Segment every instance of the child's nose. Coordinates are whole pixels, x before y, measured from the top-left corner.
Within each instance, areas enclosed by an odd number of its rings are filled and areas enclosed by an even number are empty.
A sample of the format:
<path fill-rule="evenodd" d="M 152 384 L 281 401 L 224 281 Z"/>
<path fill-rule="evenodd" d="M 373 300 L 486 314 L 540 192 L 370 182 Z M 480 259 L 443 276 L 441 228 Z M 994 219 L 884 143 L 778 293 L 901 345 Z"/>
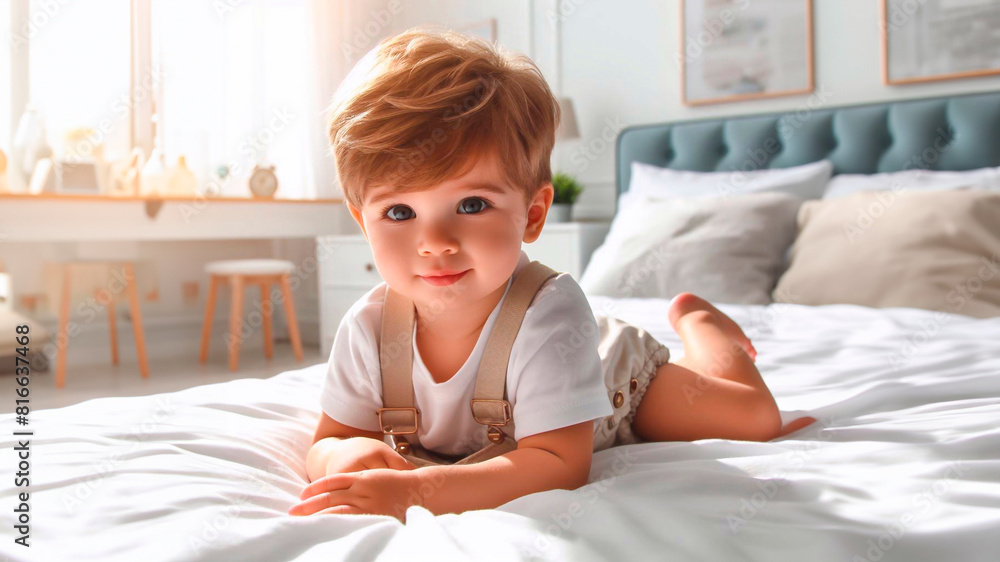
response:
<path fill-rule="evenodd" d="M 429 225 L 420 234 L 421 237 L 418 243 L 418 250 L 421 255 L 433 255 L 449 253 L 455 254 L 458 249 L 458 240 L 448 228 L 443 225 Z"/>

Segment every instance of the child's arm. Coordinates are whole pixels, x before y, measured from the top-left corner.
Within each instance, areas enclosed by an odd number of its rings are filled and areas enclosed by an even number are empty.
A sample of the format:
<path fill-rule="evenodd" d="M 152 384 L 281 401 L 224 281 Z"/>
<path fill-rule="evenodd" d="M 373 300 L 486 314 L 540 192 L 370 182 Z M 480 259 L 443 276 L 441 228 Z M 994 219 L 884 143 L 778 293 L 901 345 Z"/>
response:
<path fill-rule="evenodd" d="M 328 475 L 333 474 L 383 468 L 398 470 L 410 470 L 417 468 L 383 441 L 364 437 L 343 438 L 325 438 L 314 445 L 307 458 L 307 473 L 311 482 Z"/>
<path fill-rule="evenodd" d="M 383 441 L 381 433 L 359 429 L 339 423 L 331 418 L 322 412 L 313 439 L 313 444 L 307 454 L 306 469 L 310 482 L 327 475 L 332 461 L 338 460 L 336 471 L 341 472 L 351 468 L 369 468 L 380 467 L 384 463 L 388 468 L 409 469 L 413 467 Z M 360 444 L 356 441 L 349 444 L 344 441 L 354 438 L 370 438 L 373 442 Z M 381 461 L 375 457 L 382 457 Z"/>
<path fill-rule="evenodd" d="M 340 437 L 328 437 L 320 440 L 313 444 L 307 454 L 306 465 L 307 473 L 309 481 L 311 482 L 326 475 L 326 467 L 335 452 L 338 442 L 344 439 Z"/>
<path fill-rule="evenodd" d="M 520 440 L 516 450 L 486 461 L 465 465 L 424 466 L 413 471 L 420 485 L 422 505 L 434 514 L 459 513 L 469 510 L 494 508 L 524 495 L 554 489 L 575 489 L 587 483 L 592 462 L 594 421 L 586 422 L 526 437 Z"/>

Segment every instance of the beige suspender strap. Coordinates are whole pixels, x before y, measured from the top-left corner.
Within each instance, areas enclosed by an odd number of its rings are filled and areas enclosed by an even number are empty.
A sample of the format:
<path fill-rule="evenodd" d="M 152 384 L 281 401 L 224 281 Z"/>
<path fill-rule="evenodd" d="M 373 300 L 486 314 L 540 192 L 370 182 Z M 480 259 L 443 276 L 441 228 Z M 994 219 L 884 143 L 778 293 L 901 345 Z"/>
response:
<path fill-rule="evenodd" d="M 534 260 L 523 268 L 514 279 L 508 292 L 486 344 L 477 374 L 477 382 L 471 406 L 474 419 L 479 423 L 491 426 L 489 436 L 496 443 L 504 440 L 497 426 L 504 426 L 509 437 L 513 439 L 512 409 L 505 397 L 506 375 L 511 349 L 526 312 L 536 293 L 547 280 L 559 273 Z M 408 442 L 418 444 L 419 412 L 416 408 L 412 380 L 413 357 L 412 340 L 415 323 L 415 309 L 411 300 L 386 286 L 380 334 L 379 350 L 383 408 L 376 410 L 382 432 L 391 435 L 409 435 Z"/>
<path fill-rule="evenodd" d="M 542 285 L 551 277 L 559 273 L 537 261 L 532 261 L 519 272 L 513 281 L 490 334 L 479 367 L 474 395 L 471 404 L 473 416 L 478 423 L 491 426 L 489 436 L 493 442 L 503 441 L 497 426 L 506 426 L 512 419 L 512 409 L 505 397 L 506 375 L 511 350 L 527 309 Z"/>
<path fill-rule="evenodd" d="M 380 342 L 378 342 L 381 374 L 383 407 L 376 411 L 379 417 L 379 426 L 384 433 L 392 435 L 412 435 L 415 439 L 419 421 L 415 403 L 412 379 L 413 357 L 412 342 L 415 314 L 415 308 L 409 299 L 386 286 L 385 300 L 383 308 Z"/>

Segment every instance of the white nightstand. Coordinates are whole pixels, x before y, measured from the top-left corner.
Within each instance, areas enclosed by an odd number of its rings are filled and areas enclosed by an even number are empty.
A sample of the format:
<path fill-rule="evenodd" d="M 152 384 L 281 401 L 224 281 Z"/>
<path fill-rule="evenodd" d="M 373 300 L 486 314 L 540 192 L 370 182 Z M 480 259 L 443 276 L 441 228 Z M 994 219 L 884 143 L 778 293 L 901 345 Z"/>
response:
<path fill-rule="evenodd" d="M 318 270 L 320 290 L 320 342 L 322 356 L 328 357 L 332 348 L 333 340 L 340 322 L 347 310 L 370 289 L 383 281 L 374 265 L 370 246 L 362 234 L 325 236 L 317 237 Z M 579 281 L 593 251 L 603 242 L 611 223 L 594 221 L 546 224 L 539 239 L 522 247 L 531 260 L 537 260 L 558 271 L 568 273 Z"/>

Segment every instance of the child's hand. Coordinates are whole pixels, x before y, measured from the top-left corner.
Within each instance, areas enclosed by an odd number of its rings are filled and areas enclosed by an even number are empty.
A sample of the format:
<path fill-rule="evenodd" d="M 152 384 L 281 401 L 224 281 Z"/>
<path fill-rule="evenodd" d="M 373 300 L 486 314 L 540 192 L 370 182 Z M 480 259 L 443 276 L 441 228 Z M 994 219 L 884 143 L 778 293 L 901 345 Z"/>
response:
<path fill-rule="evenodd" d="M 317 514 L 363 514 L 390 515 L 405 523 L 405 514 L 409 505 L 423 503 L 421 483 L 418 479 L 418 472 L 380 469 L 374 470 L 341 474 L 330 474 L 311 483 L 300 494 L 300 502 L 289 509 L 288 514 L 297 516 Z"/>
<path fill-rule="evenodd" d="M 375 469 L 412 470 L 416 467 L 384 442 L 365 437 L 354 437 L 337 442 L 336 452 L 330 458 L 326 466 L 325 475 Z"/>

